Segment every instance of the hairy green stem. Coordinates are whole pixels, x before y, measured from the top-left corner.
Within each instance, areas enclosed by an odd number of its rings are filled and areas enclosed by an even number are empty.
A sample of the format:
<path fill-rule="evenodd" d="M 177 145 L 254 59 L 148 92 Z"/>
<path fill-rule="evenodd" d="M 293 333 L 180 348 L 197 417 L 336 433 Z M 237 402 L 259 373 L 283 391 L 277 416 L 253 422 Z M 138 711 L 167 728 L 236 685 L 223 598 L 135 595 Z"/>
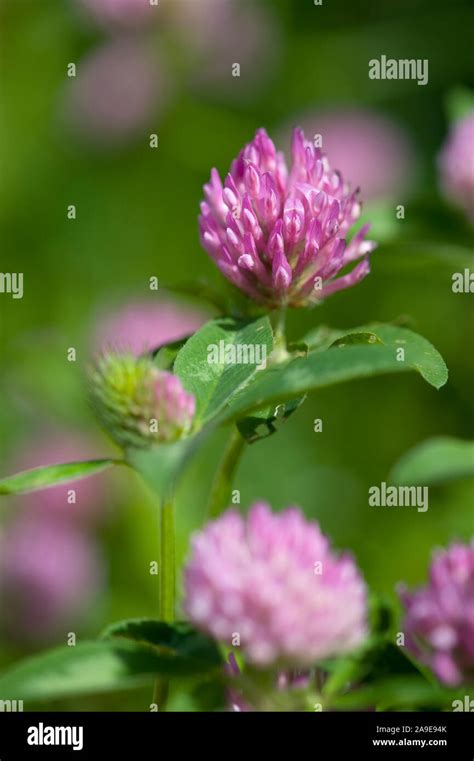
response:
<path fill-rule="evenodd" d="M 220 464 L 217 470 L 211 490 L 208 509 L 208 517 L 213 519 L 219 516 L 225 508 L 229 505 L 231 497 L 233 480 L 240 458 L 246 444 L 245 440 L 240 434 L 237 429 L 233 429 L 232 433 Z"/>
<path fill-rule="evenodd" d="M 153 701 L 161 712 L 165 711 L 169 692 L 169 681 L 162 678 L 158 677 L 155 681 L 153 693 Z"/>
<path fill-rule="evenodd" d="M 273 351 L 269 362 L 277 364 L 284 361 L 290 356 L 287 350 L 285 330 L 286 320 L 286 307 L 282 307 L 271 314 L 271 318 L 274 336 L 273 337 Z"/>
<path fill-rule="evenodd" d="M 160 564 L 159 571 L 160 587 L 159 616 L 161 621 L 172 623 L 175 615 L 175 596 L 176 576 L 175 567 L 175 542 L 173 501 L 170 497 L 162 500 L 160 511 Z M 165 711 L 169 690 L 169 680 L 158 677 L 155 682 L 153 697 L 153 702 L 158 706 L 158 710 Z"/>
<path fill-rule="evenodd" d="M 174 620 L 175 596 L 175 549 L 174 526 L 174 515 L 173 504 L 170 498 L 162 501 L 160 517 L 161 528 L 160 537 L 160 620 L 170 623 Z"/>

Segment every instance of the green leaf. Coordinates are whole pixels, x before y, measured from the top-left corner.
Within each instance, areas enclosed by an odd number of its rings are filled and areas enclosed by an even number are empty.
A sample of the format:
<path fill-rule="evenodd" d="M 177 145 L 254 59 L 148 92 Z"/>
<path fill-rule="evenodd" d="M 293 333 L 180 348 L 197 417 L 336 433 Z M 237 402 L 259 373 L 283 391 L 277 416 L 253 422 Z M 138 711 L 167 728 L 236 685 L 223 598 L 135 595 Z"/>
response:
<path fill-rule="evenodd" d="M 438 684 L 430 670 L 411 656 L 405 648 L 395 644 L 399 626 L 399 604 L 397 598 L 386 596 L 371 592 L 369 598 L 369 629 L 371 633 L 365 642 L 356 650 L 342 657 L 327 661 L 321 666 L 330 673 L 322 689 L 323 696 L 330 700 L 336 695 L 345 693 L 357 684 L 357 689 L 397 677 L 422 678 L 425 682 Z"/>
<path fill-rule="evenodd" d="M 206 430 L 192 436 L 170 443 L 157 444 L 147 449 L 127 449 L 126 458 L 128 464 L 140 473 L 144 480 L 153 491 L 161 497 L 168 493 L 178 480 L 189 460 L 210 431 L 209 426 Z"/>
<path fill-rule="evenodd" d="M 416 370 L 431 385 L 438 389 L 446 383 L 448 378 L 448 372 L 445 362 L 439 353 L 427 339 L 406 328 L 389 324 L 370 324 L 342 332 L 338 339 L 333 342 L 330 348 L 342 348 L 357 344 L 373 345 L 375 349 L 386 350 L 385 354 L 395 361 L 395 365 L 391 367 L 389 371 Z M 398 353 L 401 348 L 404 352 L 404 359 L 398 359 Z M 396 365 L 402 365 L 401 369 Z"/>
<path fill-rule="evenodd" d="M 108 627 L 102 634 L 103 639 L 125 639 L 150 647 L 163 661 L 160 673 L 166 668 L 166 673 L 189 675 L 197 673 L 201 673 L 218 668 L 222 665 L 222 659 L 219 648 L 213 640 L 196 630 L 186 622 L 179 622 L 171 624 L 151 619 L 142 618 L 122 621 Z"/>
<path fill-rule="evenodd" d="M 418 371 L 426 381 L 438 389 L 447 382 L 447 368 L 440 354 L 427 340 L 407 329 L 391 325 L 367 325 L 331 336 L 333 343 L 342 337 L 346 338 L 346 345 L 313 352 L 306 357 L 295 359 L 284 365 L 271 367 L 260 373 L 251 384 L 233 398 L 219 418 L 219 422 L 229 422 L 271 404 L 297 398 L 310 391 L 341 382 L 394 372 Z M 353 343 L 352 336 L 359 333 L 368 334 L 372 340 L 368 343 Z M 397 352 L 404 349 L 404 357 Z M 378 339 L 374 343 L 373 334 Z"/>
<path fill-rule="evenodd" d="M 178 353 L 182 349 L 189 337 L 190 336 L 159 347 L 153 352 L 153 364 L 160 370 L 171 370 L 173 366 Z"/>
<path fill-rule="evenodd" d="M 307 347 L 309 351 L 324 351 L 328 349 L 334 341 L 344 335 L 344 331 L 339 329 L 335 329 L 325 325 L 320 325 L 312 329 L 301 339 L 301 343 Z"/>
<path fill-rule="evenodd" d="M 51 700 L 71 696 L 131 688 L 153 682 L 155 676 L 170 666 L 169 661 L 158 653 L 135 642 L 122 640 L 80 642 L 73 647 L 65 646 L 38 654 L 14 666 L 0 677 L 0 699 L 21 699 L 25 701 L 36 701 Z"/>
<path fill-rule="evenodd" d="M 233 429 L 230 435 L 222 458 L 217 467 L 210 493 L 207 514 L 209 518 L 213 519 L 219 516 L 229 505 L 231 501 L 233 483 L 242 453 L 246 445 L 245 439 L 237 430 Z"/>
<path fill-rule="evenodd" d="M 374 325 L 357 327 L 349 330 L 339 329 L 332 328 L 323 324 L 309 331 L 301 340 L 311 352 L 318 351 L 318 352 L 325 351 L 333 346 L 341 346 L 355 344 L 364 344 L 383 343 L 378 336 Z"/>
<path fill-rule="evenodd" d="M 124 464 L 122 460 L 102 459 L 69 463 L 40 467 L 18 473 L 0 480 L 0 495 L 21 494 L 47 488 L 64 482 L 75 481 L 94 475 L 114 465 Z"/>
<path fill-rule="evenodd" d="M 438 484 L 453 480 L 474 477 L 474 442 L 461 440 L 449 437 L 436 437 L 423 442 L 404 454 L 394 467 L 391 474 L 391 481 L 396 484 L 425 485 L 431 485 Z"/>
<path fill-rule="evenodd" d="M 257 411 L 251 415 L 238 420 L 236 424 L 241 435 L 245 438 L 248 443 L 252 443 L 276 433 L 287 419 L 301 406 L 306 398 L 306 395 L 277 405 L 274 404 Z"/>
<path fill-rule="evenodd" d="M 395 677 L 384 680 L 380 680 L 369 685 L 361 687 L 331 700 L 330 705 L 331 709 L 342 710 L 358 710 L 366 708 L 376 708 L 380 710 L 411 710 L 415 709 L 436 710 L 452 710 L 453 700 L 461 698 L 465 692 L 465 688 L 460 690 L 447 689 L 435 684 L 431 684 L 418 675 Z"/>
<path fill-rule="evenodd" d="M 329 348 L 342 348 L 346 346 L 369 344 L 383 344 L 383 342 L 374 332 L 355 332 L 343 336 L 334 341 Z"/>
<path fill-rule="evenodd" d="M 446 101 L 446 109 L 450 122 L 455 122 L 465 117 L 474 110 L 474 92 L 468 88 L 462 87 L 457 87 L 448 94 Z"/>
<path fill-rule="evenodd" d="M 223 318 L 210 321 L 193 336 L 189 340 L 178 354 L 174 366 L 174 371 L 181 379 L 187 391 L 195 394 L 197 406 L 195 422 L 206 422 L 218 413 L 228 401 L 254 377 L 259 371 L 257 363 L 248 359 L 269 359 L 273 346 L 273 337 L 270 322 L 266 316 L 251 322 L 239 322 L 229 318 Z M 240 351 L 240 360 L 228 363 L 220 361 L 220 350 L 224 347 L 229 353 Z M 215 352 L 218 362 L 207 361 L 213 358 L 211 351 Z M 256 347 L 262 347 L 261 352 L 265 352 L 265 356 L 256 353 Z"/>
<path fill-rule="evenodd" d="M 342 691 L 350 684 L 358 683 L 367 684 L 382 679 L 405 674 L 409 676 L 420 676 L 421 672 L 417 665 L 411 660 L 407 658 L 402 648 L 397 646 L 385 636 L 374 635 L 361 647 L 349 655 L 339 659 L 331 664 L 330 674 L 323 688 L 323 695 L 332 696 Z"/>
<path fill-rule="evenodd" d="M 120 622 L 105 631 L 102 640 L 81 642 L 73 647 L 65 646 L 41 653 L 25 660 L 14 666 L 0 677 L 0 700 L 44 701 L 73 696 L 122 690 L 153 683 L 157 675 L 165 677 L 204 674 L 220 669 L 222 661 L 217 646 L 210 640 L 184 623 L 171 626 L 159 622 L 140 620 Z"/>

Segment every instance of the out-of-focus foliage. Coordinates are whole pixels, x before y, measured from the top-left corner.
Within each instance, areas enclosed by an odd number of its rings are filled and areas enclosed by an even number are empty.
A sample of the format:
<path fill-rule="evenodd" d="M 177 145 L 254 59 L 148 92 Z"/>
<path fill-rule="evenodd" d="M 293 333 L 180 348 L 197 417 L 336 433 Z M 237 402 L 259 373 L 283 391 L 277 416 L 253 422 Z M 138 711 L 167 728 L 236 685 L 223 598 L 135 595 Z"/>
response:
<path fill-rule="evenodd" d="M 364 208 L 364 218 L 373 222 L 371 237 L 381 242 L 372 259 L 372 271 L 362 284 L 309 311 L 289 314 L 289 337 L 295 339 L 322 324 L 336 328 L 393 321 L 419 332 L 439 350 L 450 370 L 449 382 L 438 392 L 411 373 L 363 380 L 316 391 L 285 423 L 284 432 L 255 442 L 245 453 L 236 478 L 243 509 L 260 497 L 279 507 L 298 503 L 339 546 L 351 549 L 373 590 L 393 595 L 394 584 L 402 579 L 411 584 L 424 580 L 432 546 L 467 539 L 472 531 L 473 482 L 457 479 L 431 490 L 426 513 L 403 509 L 371 510 L 367 497 L 369 487 L 388 480 L 393 463 L 414 446 L 433 437 L 473 438 L 473 295 L 452 291 L 452 275 L 473 267 L 473 231 L 462 214 L 439 195 L 436 158 L 449 130 L 446 102 L 455 88 L 473 86 L 472 40 L 473 10 L 468 0 L 338 1 L 316 6 L 309 0 L 251 0 L 241 5 L 272 17 L 258 57 L 244 35 L 227 43 L 233 60 L 242 64 L 239 79 L 222 66 L 222 46 L 213 53 L 209 40 L 195 50 L 165 1 L 163 17 L 135 31 L 93 23 L 74 0 L 2 0 L 1 102 L 2 182 L 0 189 L 0 271 L 25 273 L 22 300 L 0 293 L 0 349 L 2 366 L 0 420 L 1 476 L 13 471 L 28 443 L 53 427 L 91 437 L 91 458 L 117 456 L 110 444 L 98 436 L 84 391 L 84 371 L 96 344 L 104 311 L 157 296 L 149 287 L 151 278 L 158 278 L 159 296 L 165 284 L 177 286 L 199 276 L 221 294 L 227 287 L 198 242 L 197 212 L 212 165 L 225 174 L 233 157 L 260 125 L 284 137 L 290 124 L 326 111 L 364 108 L 396 122 L 409 138 L 417 168 L 393 199 L 372 199 Z M 158 578 L 150 573 L 150 563 L 158 559 L 157 520 L 146 492 L 129 469 L 114 469 L 102 479 L 101 508 L 106 516 L 98 527 L 107 573 L 106 589 L 77 630 L 80 637 L 91 637 L 110 620 L 157 616 Z M 184 560 L 190 534 L 203 519 L 214 468 L 222 453 L 225 434 L 217 431 L 206 441 L 179 490 L 177 510 L 178 560 Z M 368 61 L 383 54 L 395 58 L 427 58 L 430 78 L 426 87 L 409 80 L 374 81 L 368 78 Z M 141 708 L 150 702 L 149 688 L 131 693 L 61 701 L 54 708 Z M 33 647 L 3 636 L 0 649 L 0 666 L 6 665 Z M 131 85 L 123 89 L 125 56 L 114 73 L 112 62 L 106 72 L 91 69 L 125 48 L 130 59 Z M 193 700 L 178 686 L 169 706 L 193 710 Z M 1 504 L 1 531 L 8 530 L 10 502 Z M 76 111 L 85 103 L 80 118 L 94 117 L 85 131 Z M 14 510 L 34 509 L 17 496 Z M 70 63 L 76 64 L 76 78 L 67 76 Z M 151 134 L 158 135 L 158 148 L 150 148 Z M 67 218 L 70 205 L 76 206 L 76 219 Z M 404 218 L 396 218 L 397 205 L 404 205 Z M 314 420 L 323 420 L 322 432 L 315 432 Z M 91 139 L 91 127 L 100 131 L 100 140 Z M 67 361 L 70 348 L 76 350 L 76 361 Z M 362 177 L 351 181 L 365 192 Z M 190 301 L 199 304 L 199 288 Z"/>

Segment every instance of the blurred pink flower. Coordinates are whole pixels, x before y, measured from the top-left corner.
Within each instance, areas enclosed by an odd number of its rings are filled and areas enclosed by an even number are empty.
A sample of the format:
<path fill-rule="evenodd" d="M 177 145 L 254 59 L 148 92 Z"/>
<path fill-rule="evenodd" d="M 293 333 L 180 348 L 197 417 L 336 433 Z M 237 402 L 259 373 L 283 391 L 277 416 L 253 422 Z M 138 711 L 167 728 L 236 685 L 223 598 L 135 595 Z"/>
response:
<path fill-rule="evenodd" d="M 441 185 L 446 196 L 459 206 L 464 209 L 470 220 L 474 223 L 474 110 L 472 112 L 453 125 L 438 160 L 439 164 Z"/>
<path fill-rule="evenodd" d="M 269 6 L 256 3 L 243 3 L 237 0 L 168 0 L 170 15 L 189 52 L 198 58 L 194 66 L 194 83 L 201 87 L 217 90 L 223 95 L 230 94 L 233 100 L 240 95 L 256 90 L 267 79 L 278 59 L 281 39 L 276 18 Z M 232 66 L 235 62 L 241 66 L 240 77 L 232 77 Z"/>
<path fill-rule="evenodd" d="M 40 642 L 61 637 L 65 640 L 69 627 L 78 623 L 88 607 L 97 600 L 98 593 L 102 586 L 104 573 L 98 549 L 92 539 L 67 522 L 29 513 L 9 524 L 0 538 L 0 595 L 2 599 L 2 625 L 10 636 L 30 642 Z"/>
<path fill-rule="evenodd" d="M 80 6 L 84 8 L 88 14 L 98 22 L 112 28 L 117 27 L 137 27 L 146 25 L 158 19 L 160 0 L 151 5 L 150 0 L 78 0 Z"/>
<path fill-rule="evenodd" d="M 101 350 L 112 349 L 116 351 L 125 351 L 130 352 L 136 356 L 154 349 L 162 344 L 171 343 L 197 331 L 210 316 L 203 310 L 189 306 L 170 299 L 161 299 L 157 301 L 145 300 L 126 303 L 121 307 L 98 316 L 97 321 L 99 325 L 94 341 L 96 349 Z"/>
<path fill-rule="evenodd" d="M 332 167 L 343 174 L 345 178 L 353 187 L 359 186 L 366 200 L 390 199 L 407 190 L 414 179 L 415 163 L 415 153 L 410 139 L 406 131 L 395 121 L 374 111 L 366 109 L 336 109 L 306 114 L 297 120 L 312 141 L 317 134 L 322 136 L 322 149 L 330 158 Z"/>
<path fill-rule="evenodd" d="M 66 102 L 67 118 L 73 128 L 80 135 L 105 147 L 112 147 L 145 131 L 157 116 L 166 101 L 168 93 L 168 80 L 163 74 L 161 62 L 144 41 L 128 39 L 116 39 L 108 42 L 90 53 L 78 64 L 76 77 L 70 79 Z"/>
<path fill-rule="evenodd" d="M 446 550 L 438 552 L 434 557 L 431 564 L 428 585 L 410 593 L 404 586 L 400 590 L 400 595 L 405 608 L 405 618 L 403 626 L 406 637 L 405 643 L 408 649 L 430 667 L 441 681 L 447 684 L 454 685 L 464 682 L 469 683 L 474 679 L 474 542 L 469 545 L 453 544 Z"/>
<path fill-rule="evenodd" d="M 50 487 L 28 494 L 22 495 L 17 498 L 23 506 L 33 512 L 59 519 L 66 519 L 79 524 L 87 524 L 96 523 L 105 513 L 105 503 L 104 475 L 99 475 Z M 93 459 L 98 455 L 95 447 L 87 438 L 63 432 L 45 430 L 41 435 L 36 434 L 34 439 L 27 442 L 15 459 L 12 470 L 19 471 L 44 466 L 76 461 Z M 70 491 L 75 491 L 75 496 L 68 497 Z"/>
<path fill-rule="evenodd" d="M 215 638 L 230 643 L 238 632 L 243 650 L 249 661 L 259 666 L 279 665 L 309 666 L 318 660 L 348 652 L 362 643 L 367 633 L 367 593 L 365 584 L 352 558 L 346 554 L 338 556 L 331 550 L 328 539 L 322 535 L 317 524 L 308 522 L 297 508 L 291 508 L 279 514 L 272 514 L 267 504 L 256 503 L 246 519 L 232 509 L 205 527 L 193 540 L 191 557 L 185 569 L 185 611 L 195 625 Z"/>

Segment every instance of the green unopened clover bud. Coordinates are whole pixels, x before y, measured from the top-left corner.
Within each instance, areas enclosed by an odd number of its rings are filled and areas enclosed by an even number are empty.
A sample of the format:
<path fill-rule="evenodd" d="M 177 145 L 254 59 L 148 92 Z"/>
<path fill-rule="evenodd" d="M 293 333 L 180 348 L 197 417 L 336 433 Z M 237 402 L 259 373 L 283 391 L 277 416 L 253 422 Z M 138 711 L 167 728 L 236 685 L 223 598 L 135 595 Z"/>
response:
<path fill-rule="evenodd" d="M 176 441 L 190 432 L 195 411 L 195 397 L 185 391 L 179 378 L 168 372 L 158 370 L 149 357 L 137 358 L 130 354 L 105 353 L 101 356 L 90 372 L 92 406 L 100 423 L 122 448 L 144 448 L 156 443 Z"/>

